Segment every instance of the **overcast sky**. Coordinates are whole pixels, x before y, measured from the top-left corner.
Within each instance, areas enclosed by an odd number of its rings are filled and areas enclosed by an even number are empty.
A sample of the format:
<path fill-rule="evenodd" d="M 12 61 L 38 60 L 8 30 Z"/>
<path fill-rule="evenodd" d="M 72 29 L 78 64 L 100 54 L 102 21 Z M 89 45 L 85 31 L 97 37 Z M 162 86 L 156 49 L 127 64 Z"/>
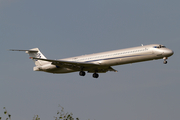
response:
<path fill-rule="evenodd" d="M 33 116 L 38 114 L 41 120 L 53 120 L 59 104 L 64 107 L 66 112 L 72 112 L 74 117 L 78 117 L 82 120 L 90 119 L 94 120 L 176 120 L 180 119 L 179 110 L 180 112 L 180 66 L 179 62 L 180 40 L 180 0 L 84 0 L 7 0 L 0 0 L 0 53 L 1 57 L 0 68 L 0 115 L 5 119 L 3 112 L 5 106 L 11 115 L 13 120 L 31 120 Z M 50 59 L 58 59 L 93 53 L 139 46 L 142 44 L 146 45 L 155 43 L 162 44 L 171 49 L 176 53 L 168 59 L 168 64 L 164 65 L 162 60 L 151 61 L 129 65 L 115 66 L 119 73 L 109 72 L 105 74 L 102 73 L 98 79 L 92 78 L 92 73 L 87 73 L 86 77 L 81 77 L 78 72 L 66 74 L 53 74 L 42 72 L 33 72 L 34 64 L 24 52 L 11 52 L 7 49 L 29 49 L 38 47 L 45 56 Z"/>

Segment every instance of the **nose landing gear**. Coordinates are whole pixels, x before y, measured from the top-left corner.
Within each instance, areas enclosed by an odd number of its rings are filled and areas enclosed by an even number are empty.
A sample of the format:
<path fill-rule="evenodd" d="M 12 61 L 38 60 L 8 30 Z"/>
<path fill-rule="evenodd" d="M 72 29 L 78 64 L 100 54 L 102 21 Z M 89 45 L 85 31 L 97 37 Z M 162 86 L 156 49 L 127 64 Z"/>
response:
<path fill-rule="evenodd" d="M 165 59 L 163 63 L 166 64 L 167 64 L 167 61 Z"/>
<path fill-rule="evenodd" d="M 163 58 L 164 60 L 164 62 L 162 63 L 167 64 L 167 61 L 165 61 L 169 58 L 165 57 Z"/>

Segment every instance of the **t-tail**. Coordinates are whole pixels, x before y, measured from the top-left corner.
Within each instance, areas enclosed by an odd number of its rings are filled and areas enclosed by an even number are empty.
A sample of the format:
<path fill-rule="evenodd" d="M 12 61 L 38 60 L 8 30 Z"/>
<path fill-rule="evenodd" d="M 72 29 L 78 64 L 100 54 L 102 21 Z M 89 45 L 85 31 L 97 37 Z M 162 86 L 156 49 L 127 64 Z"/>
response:
<path fill-rule="evenodd" d="M 22 50 L 12 49 L 9 51 L 25 51 L 25 53 L 29 54 L 30 58 L 32 57 L 39 58 L 47 59 L 40 51 L 38 48 L 32 48 L 34 49 L 26 50 Z M 32 59 L 34 60 L 32 61 L 34 61 L 36 66 L 42 66 L 49 63 L 50 62 L 39 60 Z"/>

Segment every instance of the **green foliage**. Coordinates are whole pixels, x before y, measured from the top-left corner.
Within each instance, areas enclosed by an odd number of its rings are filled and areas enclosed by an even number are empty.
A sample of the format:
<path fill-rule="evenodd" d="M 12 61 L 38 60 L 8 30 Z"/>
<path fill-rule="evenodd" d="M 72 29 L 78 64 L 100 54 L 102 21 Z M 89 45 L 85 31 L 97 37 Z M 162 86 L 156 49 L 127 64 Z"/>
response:
<path fill-rule="evenodd" d="M 39 120 L 41 119 L 37 116 L 39 115 L 34 115 L 33 120 Z"/>
<path fill-rule="evenodd" d="M 3 107 L 4 111 L 4 114 L 7 115 L 6 120 L 11 120 L 11 116 L 7 111 L 5 107 Z M 1 117 L 0 117 L 0 120 L 3 118 Z"/>
<path fill-rule="evenodd" d="M 58 109 L 57 113 L 57 117 L 53 117 L 56 119 L 54 120 L 79 120 L 79 118 L 73 118 L 73 114 L 71 113 L 65 112 L 63 107 L 59 105 L 60 109 L 61 108 L 60 112 Z M 4 110 L 4 114 L 7 115 L 6 119 L 4 120 L 11 120 L 11 116 L 7 111 L 5 107 L 3 108 Z M 40 120 L 39 116 L 38 115 L 34 115 L 33 120 Z M 0 117 L 0 120 L 2 120 L 2 117 Z"/>
<path fill-rule="evenodd" d="M 65 112 L 63 107 L 59 105 L 59 106 L 61 109 L 61 111 L 58 110 L 57 112 L 57 116 L 59 117 L 55 117 L 54 116 L 55 120 L 79 120 L 79 118 L 75 118 L 77 119 L 73 118 L 73 114 L 71 113 Z"/>

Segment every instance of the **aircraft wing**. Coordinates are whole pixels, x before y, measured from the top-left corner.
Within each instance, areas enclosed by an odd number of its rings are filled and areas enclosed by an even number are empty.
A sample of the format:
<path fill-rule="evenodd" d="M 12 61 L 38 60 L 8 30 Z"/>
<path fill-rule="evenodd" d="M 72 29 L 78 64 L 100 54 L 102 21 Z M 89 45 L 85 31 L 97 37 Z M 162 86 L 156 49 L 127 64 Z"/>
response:
<path fill-rule="evenodd" d="M 58 60 L 46 59 L 40 58 L 30 57 L 30 59 L 40 60 L 45 61 L 52 62 L 50 63 L 57 66 L 61 66 L 76 70 L 80 70 L 78 69 L 82 68 L 87 71 L 90 72 L 94 72 L 96 70 L 100 73 L 104 73 L 108 71 L 112 71 L 116 72 L 118 71 L 114 69 L 110 66 L 103 66 L 97 63 L 96 65 L 96 63 L 80 62 L 72 61 Z"/>
<path fill-rule="evenodd" d="M 108 71 L 119 72 L 111 67 L 109 67 Z"/>
<path fill-rule="evenodd" d="M 96 66 L 100 65 L 98 64 L 85 62 L 81 62 L 69 61 L 59 60 L 45 59 L 40 58 L 30 57 L 30 59 L 33 59 L 45 61 L 52 62 L 53 65 L 58 65 L 56 66 L 61 65 L 74 65 L 83 66 L 87 66 L 91 65 L 92 67 L 92 65 Z"/>

